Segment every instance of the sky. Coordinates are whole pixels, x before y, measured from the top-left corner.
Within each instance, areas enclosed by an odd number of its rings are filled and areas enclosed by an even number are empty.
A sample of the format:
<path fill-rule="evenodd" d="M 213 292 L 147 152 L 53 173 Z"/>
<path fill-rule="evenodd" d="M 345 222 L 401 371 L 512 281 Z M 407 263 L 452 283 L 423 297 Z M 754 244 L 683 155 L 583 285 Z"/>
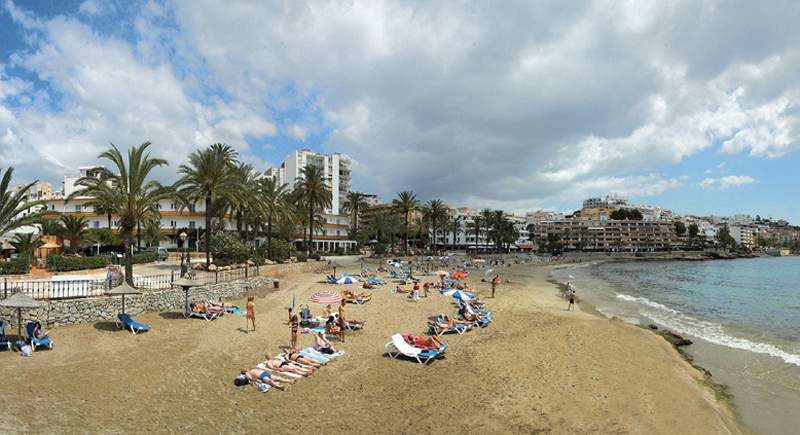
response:
<path fill-rule="evenodd" d="M 217 142 L 228 143 L 260 171 L 279 163 L 294 149 L 348 153 L 354 160 L 354 190 L 376 193 L 389 200 L 402 190 L 413 190 L 422 201 L 438 197 L 455 206 L 487 207 L 523 212 L 542 208 L 563 211 L 578 209 L 583 198 L 615 192 L 637 202 L 700 215 L 758 214 L 799 223 L 800 153 L 800 3 L 736 1 L 426 1 L 165 1 L 0 1 L 0 167 L 15 166 L 15 180 L 59 182 L 82 166 L 98 163 L 97 155 L 113 143 L 123 149 L 150 140 L 153 152 L 171 163 L 155 175 L 163 181 L 174 181 L 176 168 L 192 151 Z"/>

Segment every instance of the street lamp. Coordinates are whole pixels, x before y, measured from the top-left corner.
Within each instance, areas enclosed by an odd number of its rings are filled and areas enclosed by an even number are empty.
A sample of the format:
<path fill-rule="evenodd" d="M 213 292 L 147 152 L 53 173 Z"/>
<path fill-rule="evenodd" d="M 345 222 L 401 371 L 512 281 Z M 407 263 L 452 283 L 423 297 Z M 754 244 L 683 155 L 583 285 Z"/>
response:
<path fill-rule="evenodd" d="M 187 239 L 188 237 L 186 233 L 182 231 L 179 235 L 180 240 L 181 239 L 183 247 L 183 252 L 181 256 L 181 269 L 180 276 L 183 277 L 187 273 L 189 264 L 188 257 L 188 250 Z"/>

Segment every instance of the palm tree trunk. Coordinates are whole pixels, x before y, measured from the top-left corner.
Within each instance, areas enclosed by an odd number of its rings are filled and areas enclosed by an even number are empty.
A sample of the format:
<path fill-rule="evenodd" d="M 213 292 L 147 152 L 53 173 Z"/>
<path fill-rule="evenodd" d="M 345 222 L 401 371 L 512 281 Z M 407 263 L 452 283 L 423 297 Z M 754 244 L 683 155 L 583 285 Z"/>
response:
<path fill-rule="evenodd" d="M 124 257 L 125 279 L 128 284 L 133 287 L 134 285 L 133 281 L 133 277 L 132 238 L 131 231 L 125 231 L 124 238 L 125 255 Z"/>
<path fill-rule="evenodd" d="M 267 224 L 267 257 L 270 258 L 272 257 L 271 240 L 272 242 L 272 216 L 271 213 L 268 217 Z"/>
<path fill-rule="evenodd" d="M 204 237 L 205 241 L 206 267 L 210 266 L 210 239 L 211 233 L 210 229 L 211 223 L 211 215 L 212 199 L 210 195 L 205 198 L 205 233 Z"/>
<path fill-rule="evenodd" d="M 403 237 L 404 241 L 404 255 L 408 256 L 408 223 L 409 213 L 405 211 L 404 216 L 404 233 Z"/>
<path fill-rule="evenodd" d="M 111 229 L 112 227 L 112 215 L 111 213 L 107 213 L 108 228 Z"/>
<path fill-rule="evenodd" d="M 307 249 L 307 255 L 310 255 L 313 249 L 312 243 L 313 241 L 313 233 L 314 213 L 313 206 L 309 204 L 309 229 Z"/>

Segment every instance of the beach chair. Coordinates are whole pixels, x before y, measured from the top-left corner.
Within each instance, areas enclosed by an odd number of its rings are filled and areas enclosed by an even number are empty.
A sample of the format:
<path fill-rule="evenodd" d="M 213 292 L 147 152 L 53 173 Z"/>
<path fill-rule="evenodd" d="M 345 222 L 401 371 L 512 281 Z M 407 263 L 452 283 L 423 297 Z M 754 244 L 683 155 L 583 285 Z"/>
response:
<path fill-rule="evenodd" d="M 129 329 L 134 335 L 140 332 L 147 331 L 150 329 L 150 325 L 133 320 L 130 315 L 125 313 L 120 313 L 117 317 L 119 326 L 125 329 Z"/>
<path fill-rule="evenodd" d="M 213 320 L 220 316 L 223 312 L 217 313 L 209 313 L 207 312 L 199 313 L 192 311 L 190 303 L 187 303 L 185 307 L 184 313 L 184 317 L 189 318 L 194 317 L 203 319 L 207 321 Z"/>
<path fill-rule="evenodd" d="M 455 327 L 449 328 L 441 328 L 437 323 L 428 321 L 429 331 L 427 332 L 431 335 L 441 336 L 447 333 L 456 333 L 461 335 L 471 329 L 471 325 L 460 324 L 456 324 Z"/>
<path fill-rule="evenodd" d="M 328 275 L 326 278 L 326 282 L 329 284 L 337 284 L 338 278 L 334 275 Z"/>
<path fill-rule="evenodd" d="M 423 350 L 410 345 L 404 339 L 401 334 L 396 334 L 392 336 L 392 341 L 386 344 L 385 347 L 389 356 L 393 359 L 395 359 L 401 355 L 414 359 L 420 364 L 423 365 L 441 356 L 441 352 L 434 350 Z"/>
<path fill-rule="evenodd" d="M 493 319 L 490 311 L 484 310 L 479 310 L 475 309 L 468 304 L 461 304 L 469 314 L 477 316 L 475 321 L 472 323 L 476 326 L 483 327 L 489 326 Z"/>
<path fill-rule="evenodd" d="M 6 325 L 5 321 L 1 320 L 0 321 L 0 348 L 5 347 L 8 349 L 6 350 L 11 350 L 12 346 L 11 340 L 5 335 L 5 325 Z"/>
<path fill-rule="evenodd" d="M 54 344 L 53 340 L 46 336 L 41 338 L 35 338 L 33 335 L 35 324 L 35 322 L 30 322 L 26 323 L 26 331 L 29 342 L 30 341 L 32 349 L 35 351 L 37 347 L 46 347 L 52 349 Z"/>

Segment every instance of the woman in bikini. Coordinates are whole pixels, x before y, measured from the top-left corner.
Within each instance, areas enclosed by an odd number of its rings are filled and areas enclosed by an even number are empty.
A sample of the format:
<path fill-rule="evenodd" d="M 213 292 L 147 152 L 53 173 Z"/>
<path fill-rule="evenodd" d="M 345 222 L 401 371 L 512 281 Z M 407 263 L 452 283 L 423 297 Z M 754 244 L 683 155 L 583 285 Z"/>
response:
<path fill-rule="evenodd" d="M 249 296 L 247 300 L 246 309 L 246 332 L 249 331 L 249 324 L 252 323 L 253 331 L 257 330 L 255 329 L 255 318 L 254 309 L 255 305 L 253 296 Z"/>
<path fill-rule="evenodd" d="M 299 319 L 297 315 L 292 313 L 292 309 L 290 307 L 288 311 L 289 313 L 289 323 L 291 335 L 291 348 L 296 348 L 297 344 L 298 336 L 299 323 Z"/>
<path fill-rule="evenodd" d="M 314 369 L 318 368 L 322 366 L 322 364 L 316 361 L 309 358 L 304 357 L 299 354 L 299 349 L 294 347 L 282 346 L 280 348 L 284 355 L 287 360 L 292 361 L 309 366 L 313 367 Z"/>

